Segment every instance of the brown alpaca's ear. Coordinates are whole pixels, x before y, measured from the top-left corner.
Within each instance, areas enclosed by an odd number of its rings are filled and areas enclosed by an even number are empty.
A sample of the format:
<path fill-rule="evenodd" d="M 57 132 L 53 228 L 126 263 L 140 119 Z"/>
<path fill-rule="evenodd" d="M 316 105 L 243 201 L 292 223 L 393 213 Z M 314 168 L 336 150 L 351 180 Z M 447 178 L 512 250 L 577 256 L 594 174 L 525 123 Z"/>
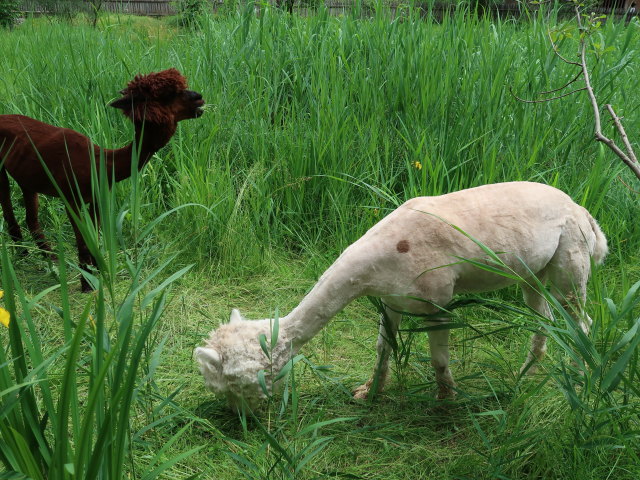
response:
<path fill-rule="evenodd" d="M 109 106 L 123 110 L 123 111 L 132 109 L 132 100 L 130 97 L 126 96 L 116 100 L 110 103 Z"/>

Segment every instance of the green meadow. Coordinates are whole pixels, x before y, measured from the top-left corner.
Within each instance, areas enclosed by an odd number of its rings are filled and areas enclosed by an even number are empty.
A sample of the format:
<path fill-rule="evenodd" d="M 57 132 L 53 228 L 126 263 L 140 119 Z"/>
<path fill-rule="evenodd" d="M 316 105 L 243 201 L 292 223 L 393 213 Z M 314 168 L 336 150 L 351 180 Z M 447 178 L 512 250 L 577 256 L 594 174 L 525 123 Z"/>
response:
<path fill-rule="evenodd" d="M 12 315 L 8 329 L 0 325 L 0 479 L 381 479 L 636 479 L 640 477 L 640 283 L 640 228 L 638 204 L 640 184 L 616 156 L 593 139 L 593 112 L 584 91 L 552 102 L 528 104 L 514 98 L 534 99 L 569 82 L 578 72 L 553 53 L 547 32 L 565 25 L 569 33 L 557 41 L 564 57 L 576 60 L 578 31 L 551 9 L 517 20 L 478 16 L 461 9 L 440 19 L 410 11 L 393 19 L 383 8 L 366 18 L 357 15 L 329 16 L 323 9 L 304 17 L 265 8 L 258 17 L 252 7 L 233 15 L 201 18 L 187 29 L 174 21 L 103 14 L 95 29 L 80 17 L 70 22 L 48 17 L 29 19 L 13 29 L 0 29 L 0 114 L 21 114 L 84 133 L 102 147 L 119 147 L 131 141 L 134 127 L 109 104 L 135 75 L 176 67 L 208 103 L 202 118 L 183 121 L 169 144 L 138 174 L 99 194 L 102 225 L 100 237 L 87 221 L 86 236 L 101 265 L 100 285 L 94 294 L 80 294 L 74 235 L 61 200 L 41 196 L 40 220 L 61 261 L 53 265 L 38 254 L 24 227 L 31 255 L 19 256 L 0 220 L 0 306 Z M 206 389 L 192 357 L 193 349 L 237 307 L 250 319 L 284 314 L 294 307 L 341 251 L 399 204 L 414 196 L 436 195 L 488 183 L 517 180 L 543 182 L 565 191 L 598 220 L 609 241 L 610 256 L 593 272 L 586 309 L 594 320 L 590 337 L 582 336 L 558 304 L 553 326 L 528 313 L 517 287 L 473 298 L 475 305 L 455 309 L 451 343 L 452 369 L 460 391 L 455 401 L 437 402 L 426 336 L 417 317 L 405 319 L 388 389 L 370 402 L 353 401 L 350 391 L 369 377 L 374 365 L 378 315 L 375 305 L 364 297 L 351 304 L 305 347 L 282 392 L 273 395 L 259 410 L 238 415 Z M 613 104 L 637 150 L 640 133 L 640 21 L 605 20 L 590 40 L 589 57 L 592 79 L 599 102 Z M 528 351 L 530 332 L 539 329 L 549 333 L 549 352 L 536 376 L 522 377 L 517 372 Z M 11 192 L 20 222 L 25 218 L 18 187 Z M 604 133 L 617 139 L 611 120 L 603 116 Z"/>

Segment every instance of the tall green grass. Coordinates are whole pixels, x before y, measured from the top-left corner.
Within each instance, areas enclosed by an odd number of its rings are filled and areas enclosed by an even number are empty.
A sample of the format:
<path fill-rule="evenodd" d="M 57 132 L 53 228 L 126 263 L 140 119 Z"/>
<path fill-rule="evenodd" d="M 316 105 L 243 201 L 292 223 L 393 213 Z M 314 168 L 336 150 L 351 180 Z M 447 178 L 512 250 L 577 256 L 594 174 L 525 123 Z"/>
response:
<path fill-rule="evenodd" d="M 175 138 L 137 176 L 101 196 L 102 232 L 100 238 L 84 213 L 84 230 L 102 271 L 95 297 L 77 295 L 73 235 L 60 201 L 43 199 L 42 222 L 59 248 L 60 270 L 50 273 L 39 258 L 17 259 L 0 223 L 1 284 L 12 320 L 0 353 L 0 458 L 8 478 L 12 470 L 30 478 L 191 478 L 333 478 L 638 478 L 637 250 L 640 245 L 634 179 L 614 157 L 593 142 L 590 107 L 580 95 L 545 104 L 523 105 L 508 93 L 530 98 L 567 82 L 575 73 L 551 52 L 546 30 L 560 20 L 540 14 L 523 21 L 489 19 L 460 10 L 442 19 L 407 17 L 393 19 L 379 11 L 373 18 L 331 17 L 324 10 L 305 18 L 266 9 L 259 18 L 249 9 L 234 16 L 204 19 L 187 31 L 157 20 L 104 15 L 98 27 L 33 18 L 14 30 L 0 32 L 0 95 L 0 113 L 20 113 L 83 132 L 103 146 L 121 146 L 133 137 L 131 125 L 107 105 L 133 75 L 176 66 L 210 104 L 203 118 L 181 123 Z M 608 236 L 612 254 L 592 283 L 587 308 L 594 319 L 593 336 L 583 337 L 558 305 L 546 373 L 526 381 L 515 373 L 525 355 L 527 330 L 543 326 L 512 305 L 513 290 L 491 297 L 503 310 L 465 309 L 458 322 L 471 328 L 452 331 L 453 367 L 463 395 L 444 412 L 432 399 L 433 376 L 423 338 L 403 339 L 390 392 L 365 405 L 350 402 L 349 389 L 369 376 L 376 334 L 374 309 L 358 301 L 307 347 L 284 392 L 271 397 L 265 409 L 240 419 L 226 412 L 220 400 L 210 400 L 191 362 L 190 351 L 234 304 L 260 316 L 293 306 L 337 253 L 393 208 L 414 195 L 434 195 L 493 181 L 536 180 L 562 188 L 594 214 Z M 591 64 L 599 100 L 614 104 L 632 135 L 639 122 L 638 23 L 603 23 L 597 41 L 614 49 Z M 559 46 L 566 57 L 572 57 L 575 47 L 567 37 Z"/>
<path fill-rule="evenodd" d="M 207 114 L 197 121 L 185 123 L 166 150 L 143 173 L 142 200 L 147 218 L 156 218 L 166 209 L 192 202 L 213 208 L 215 216 L 203 216 L 198 209 L 185 209 L 166 231 L 168 240 L 189 229 L 182 241 L 228 274 L 254 270 L 271 248 L 338 250 L 352 241 L 377 219 L 375 213 L 415 195 L 436 194 L 490 182 L 531 179 L 557 185 L 602 218 L 608 235 L 633 250 L 638 236 L 634 213 L 634 195 L 616 177 L 631 181 L 619 162 L 592 142 L 592 119 L 586 98 L 578 95 L 546 104 L 529 105 L 516 101 L 507 88 L 528 99 L 562 84 L 574 76 L 574 70 L 552 54 L 547 38 L 549 23 L 535 16 L 528 21 L 490 20 L 460 12 L 439 22 L 378 16 L 370 19 L 332 18 L 322 11 L 308 19 L 267 10 L 257 19 L 250 9 L 241 15 L 204 21 L 198 30 L 177 30 L 155 21 L 132 27 L 105 16 L 100 29 L 34 20 L 0 37 L 0 49 L 11 53 L 0 60 L 4 74 L 0 87 L 0 112 L 24 114 L 80 130 L 102 145 L 121 145 L 132 137 L 130 126 L 116 113 L 105 106 L 134 74 L 174 66 L 182 70 L 210 104 Z M 593 77 L 600 100 L 616 104 L 629 127 L 638 124 L 637 25 L 611 21 L 603 25 L 598 41 L 614 50 L 593 63 Z M 570 58 L 576 46 L 566 39 L 559 47 Z"/>

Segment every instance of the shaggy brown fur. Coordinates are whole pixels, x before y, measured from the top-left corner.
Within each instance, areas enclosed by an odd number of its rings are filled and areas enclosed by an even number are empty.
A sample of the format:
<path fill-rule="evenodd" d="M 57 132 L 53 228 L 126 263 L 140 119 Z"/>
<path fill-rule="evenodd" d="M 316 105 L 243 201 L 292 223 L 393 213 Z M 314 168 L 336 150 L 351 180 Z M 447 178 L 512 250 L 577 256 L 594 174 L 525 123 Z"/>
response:
<path fill-rule="evenodd" d="M 148 122 L 163 124 L 170 122 L 171 111 L 166 108 L 165 99 L 174 98 L 187 89 L 186 79 L 176 69 L 172 68 L 158 74 L 138 75 L 128 85 L 125 89 L 120 92 L 123 96 L 123 100 L 130 99 L 129 103 L 125 101 L 121 107 L 124 114 L 134 122 L 138 119 L 144 119 Z"/>
<path fill-rule="evenodd" d="M 38 220 L 38 193 L 56 197 L 62 195 L 70 205 L 69 217 L 73 226 L 78 248 L 79 266 L 85 270 L 88 264 L 96 267 L 96 260 L 90 252 L 73 218 L 73 214 L 78 214 L 83 203 L 87 204 L 97 222 L 97 213 L 93 201 L 91 173 L 93 164 L 99 172 L 102 157 L 109 184 L 131 177 L 132 160 L 138 158 L 138 170 L 142 168 L 159 149 L 166 145 L 175 132 L 179 121 L 201 116 L 204 103 L 201 94 L 187 89 L 186 79 L 174 68 L 160 72 L 136 76 L 121 93 L 122 97 L 109 105 L 121 110 L 135 125 L 135 140 L 121 149 L 104 149 L 95 144 L 85 135 L 69 129 L 53 126 L 22 115 L 0 115 L 0 201 L 10 237 L 15 242 L 22 242 L 22 234 L 14 213 L 9 191 L 8 173 L 22 190 L 26 209 L 26 223 L 38 247 L 53 258 L 52 250 L 45 238 Z M 81 282 L 82 292 L 91 290 L 91 286 L 83 276 Z"/>

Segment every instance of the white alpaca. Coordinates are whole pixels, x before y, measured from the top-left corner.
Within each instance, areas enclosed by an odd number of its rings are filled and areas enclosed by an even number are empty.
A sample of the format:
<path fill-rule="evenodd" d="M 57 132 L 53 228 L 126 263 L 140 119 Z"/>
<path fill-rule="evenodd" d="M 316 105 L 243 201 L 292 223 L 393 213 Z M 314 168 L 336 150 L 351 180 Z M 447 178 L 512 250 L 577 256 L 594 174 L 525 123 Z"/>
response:
<path fill-rule="evenodd" d="M 389 322 L 380 322 L 374 377 L 354 391 L 355 398 L 366 398 L 376 377 L 379 391 L 386 381 L 391 348 L 386 339 L 395 336 L 403 311 L 415 314 L 434 314 L 449 303 L 455 294 L 497 290 L 514 282 L 509 278 L 477 267 L 474 263 L 488 258 L 480 243 L 495 252 L 509 269 L 524 278 L 533 275 L 551 287 L 551 292 L 564 304 L 573 303 L 571 311 L 581 311 L 585 301 L 587 280 L 590 274 L 590 257 L 597 264 L 602 262 L 607 252 L 607 240 L 587 210 L 573 202 L 565 193 L 547 185 L 525 182 L 513 182 L 482 186 L 435 197 L 419 197 L 408 201 L 384 218 L 344 251 L 293 311 L 279 319 L 279 334 L 270 361 L 260 347 L 259 336 L 264 333 L 269 343 L 272 320 L 244 321 L 237 310 L 232 310 L 230 322 L 211 332 L 205 346 L 196 348 L 195 355 L 207 387 L 216 393 L 226 394 L 232 405 L 237 405 L 241 397 L 251 405 L 265 396 L 256 378 L 259 370 L 279 372 L 292 356 L 350 302 L 364 295 L 381 296 Z M 448 329 L 428 331 L 432 362 L 439 388 L 438 398 L 453 396 L 455 384 L 449 368 Z M 522 281 L 521 285 L 525 302 L 543 316 L 552 318 L 548 303 L 532 288 Z M 546 336 L 534 333 L 530 353 L 523 367 L 533 371 L 532 363 L 544 356 Z M 590 320 L 585 313 L 575 316 L 584 330 L 588 330 Z M 268 389 L 272 380 L 267 377 Z"/>

